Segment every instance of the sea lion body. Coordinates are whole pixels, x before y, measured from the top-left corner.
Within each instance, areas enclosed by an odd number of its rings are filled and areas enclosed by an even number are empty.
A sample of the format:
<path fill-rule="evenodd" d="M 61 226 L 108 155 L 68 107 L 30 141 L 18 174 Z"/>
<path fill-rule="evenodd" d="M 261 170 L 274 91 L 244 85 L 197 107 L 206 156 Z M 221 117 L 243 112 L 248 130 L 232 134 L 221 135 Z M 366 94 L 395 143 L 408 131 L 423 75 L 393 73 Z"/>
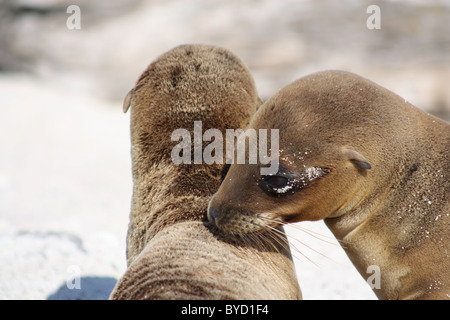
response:
<path fill-rule="evenodd" d="M 287 222 L 322 219 L 341 242 L 350 259 L 364 278 L 371 276 L 370 267 L 375 265 L 380 272 L 380 286 L 373 291 L 382 299 L 437 299 L 450 297 L 450 238 L 449 234 L 450 212 L 449 196 L 450 192 L 450 125 L 444 121 L 425 113 L 388 90 L 354 74 L 338 71 L 328 71 L 314 74 L 300 79 L 282 89 L 258 109 L 249 127 L 256 129 L 279 129 L 280 168 L 278 173 L 270 176 L 260 176 L 258 165 L 232 165 L 225 179 L 209 205 L 209 219 L 222 230 L 237 233 L 247 233 Z"/>
<path fill-rule="evenodd" d="M 256 109 L 261 103 L 256 91 L 253 79 L 245 66 L 234 54 L 222 48 L 198 45 L 184 45 L 169 51 L 150 64 L 124 102 L 124 112 L 131 108 L 131 133 L 133 184 L 133 196 L 127 240 L 127 255 L 128 269 L 119 281 L 111 295 L 111 299 L 297 299 L 302 297 L 285 236 L 281 228 L 276 239 L 253 241 L 223 235 L 205 220 L 209 200 L 220 185 L 223 163 L 175 164 L 172 158 L 172 152 L 179 141 L 173 141 L 172 134 L 176 129 L 186 129 L 192 134 L 194 121 L 202 121 L 202 130 L 217 129 L 224 133 L 226 129 L 245 128 Z"/>
<path fill-rule="evenodd" d="M 288 266 L 292 264 L 289 252 L 282 252 L 274 251 L 270 244 L 265 248 L 250 246 L 242 246 L 242 243 L 221 239 L 220 234 L 212 232 L 204 223 L 197 221 L 187 221 L 168 226 L 151 239 L 140 254 L 130 266 L 117 285 L 112 295 L 113 299 L 169 299 L 192 300 L 202 299 L 221 300 L 264 300 L 297 299 L 301 297 L 298 290 L 296 280 Z"/>

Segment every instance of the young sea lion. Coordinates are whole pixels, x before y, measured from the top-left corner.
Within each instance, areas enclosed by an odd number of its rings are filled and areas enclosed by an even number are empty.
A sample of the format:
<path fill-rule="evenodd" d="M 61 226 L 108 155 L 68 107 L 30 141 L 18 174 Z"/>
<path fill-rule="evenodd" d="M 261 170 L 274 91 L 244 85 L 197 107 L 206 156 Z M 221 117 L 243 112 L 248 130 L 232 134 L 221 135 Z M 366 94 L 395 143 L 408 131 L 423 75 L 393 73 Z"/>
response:
<path fill-rule="evenodd" d="M 111 299 L 300 299 L 301 294 L 292 260 L 283 230 L 279 229 L 274 237 L 243 239 L 221 234 L 205 220 L 208 202 L 220 184 L 223 164 L 174 164 L 171 154 L 178 142 L 171 139 L 173 131 L 182 128 L 191 132 L 195 121 L 202 121 L 203 131 L 214 128 L 223 132 L 227 129 L 245 128 L 260 102 L 253 79 L 245 65 L 233 54 L 227 50 L 210 46 L 188 45 L 175 48 L 155 60 L 142 75 L 124 102 L 124 112 L 131 108 L 131 134 L 134 189 L 127 242 L 128 269 L 119 281 L 111 295 Z"/>
<path fill-rule="evenodd" d="M 354 74 L 340 71 L 326 71 L 306 76 L 283 88 L 258 109 L 249 126 L 254 129 L 279 129 L 279 169 L 276 174 L 261 176 L 259 164 L 233 164 L 218 191 L 210 202 L 208 215 L 210 221 L 223 231 L 246 234 L 263 230 L 288 222 L 322 219 L 341 242 L 347 254 L 360 273 L 366 278 L 372 274 L 366 272 L 370 266 L 376 266 L 380 272 L 380 287 L 373 290 L 378 297 L 384 299 L 438 299 L 450 297 L 450 246 L 449 226 L 450 204 L 449 200 L 450 188 L 449 167 L 450 161 L 450 124 L 418 109 L 390 91 Z"/>

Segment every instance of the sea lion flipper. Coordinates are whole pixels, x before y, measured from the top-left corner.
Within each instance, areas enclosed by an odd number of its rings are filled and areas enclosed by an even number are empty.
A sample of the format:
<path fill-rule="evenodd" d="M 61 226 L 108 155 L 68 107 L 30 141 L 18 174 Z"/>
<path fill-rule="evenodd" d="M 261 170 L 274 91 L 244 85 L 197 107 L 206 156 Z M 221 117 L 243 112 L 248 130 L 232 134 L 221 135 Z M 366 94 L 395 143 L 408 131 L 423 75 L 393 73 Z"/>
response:
<path fill-rule="evenodd" d="M 131 105 L 131 100 L 133 92 L 133 89 L 131 89 L 127 94 L 124 100 L 123 105 L 123 112 L 125 113 L 127 112 Z"/>

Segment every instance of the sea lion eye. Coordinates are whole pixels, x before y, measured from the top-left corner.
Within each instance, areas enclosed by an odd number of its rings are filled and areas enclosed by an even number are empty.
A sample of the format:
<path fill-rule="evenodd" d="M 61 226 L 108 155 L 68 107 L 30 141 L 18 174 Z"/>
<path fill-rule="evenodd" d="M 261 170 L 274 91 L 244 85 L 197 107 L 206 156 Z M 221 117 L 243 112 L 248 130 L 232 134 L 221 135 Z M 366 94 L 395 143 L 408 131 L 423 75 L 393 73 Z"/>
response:
<path fill-rule="evenodd" d="M 295 192 L 293 189 L 294 185 L 293 186 L 292 180 L 287 177 L 279 175 L 275 175 L 273 176 L 268 176 L 264 177 L 260 180 L 258 184 L 261 189 L 268 194 L 272 196 L 278 197 L 289 194 Z"/>
<path fill-rule="evenodd" d="M 276 188 L 281 188 L 286 187 L 289 181 L 287 178 L 280 176 L 271 176 L 267 178 L 266 181 L 271 187 Z"/>
<path fill-rule="evenodd" d="M 298 172 L 290 172 L 284 168 L 279 167 L 281 169 L 276 175 L 264 176 L 258 181 L 258 186 L 266 193 L 271 196 L 280 197 L 294 194 L 298 191 L 308 187 L 312 183 L 316 180 L 324 176 L 330 172 L 330 168 L 310 167 Z"/>

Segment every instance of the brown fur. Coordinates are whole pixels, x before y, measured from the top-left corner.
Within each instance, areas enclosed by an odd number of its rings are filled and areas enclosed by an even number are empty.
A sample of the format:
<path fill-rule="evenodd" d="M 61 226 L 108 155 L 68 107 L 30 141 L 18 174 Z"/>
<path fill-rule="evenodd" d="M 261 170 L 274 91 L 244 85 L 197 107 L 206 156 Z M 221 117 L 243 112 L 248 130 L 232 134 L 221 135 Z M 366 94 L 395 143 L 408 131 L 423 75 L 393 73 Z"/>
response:
<path fill-rule="evenodd" d="M 248 70 L 236 56 L 224 49 L 208 46 L 187 45 L 175 48 L 154 61 L 142 75 L 125 101 L 124 111 L 131 105 L 131 135 L 134 189 L 127 241 L 127 258 L 129 268 L 117 284 L 111 296 L 112 299 L 295 299 L 301 296 L 289 250 L 285 248 L 287 243 L 283 232 L 277 239 L 259 240 L 251 242 L 222 236 L 204 221 L 209 200 L 220 184 L 222 164 L 173 164 L 170 152 L 178 142 L 170 140 L 174 129 L 184 128 L 190 131 L 192 136 L 194 121 L 201 120 L 203 124 L 203 131 L 213 127 L 223 132 L 227 129 L 245 128 L 260 102 L 252 78 Z"/>
<path fill-rule="evenodd" d="M 274 243 L 248 245 L 239 240 L 235 242 L 221 237 L 217 232 L 213 232 L 201 222 L 194 221 L 179 223 L 165 228 L 152 238 L 141 253 L 130 266 L 118 283 L 111 297 L 113 299 L 189 299 L 238 300 L 297 299 L 301 297 L 289 252 L 279 245 L 274 248 Z"/>
<path fill-rule="evenodd" d="M 450 205 L 449 201 L 450 187 L 449 167 L 450 159 L 450 124 L 420 110 L 386 89 L 356 75 L 339 71 L 329 71 L 315 74 L 299 79 L 281 90 L 262 106 L 253 117 L 250 128 L 280 129 L 280 163 L 291 172 L 299 172 L 311 167 L 323 168 L 325 174 L 309 183 L 305 188 L 294 193 L 276 198 L 265 193 L 257 186 L 261 179 L 258 165 L 232 165 L 225 180 L 210 203 L 210 210 L 216 210 L 215 222 L 220 229 L 236 233 L 244 233 L 257 230 L 264 226 L 299 221 L 324 219 L 329 228 L 342 243 L 349 257 L 364 278 L 371 276 L 367 271 L 368 266 L 377 265 L 381 272 L 381 289 L 373 289 L 380 299 L 429 299 L 450 297 L 450 246 L 449 225 Z"/>

